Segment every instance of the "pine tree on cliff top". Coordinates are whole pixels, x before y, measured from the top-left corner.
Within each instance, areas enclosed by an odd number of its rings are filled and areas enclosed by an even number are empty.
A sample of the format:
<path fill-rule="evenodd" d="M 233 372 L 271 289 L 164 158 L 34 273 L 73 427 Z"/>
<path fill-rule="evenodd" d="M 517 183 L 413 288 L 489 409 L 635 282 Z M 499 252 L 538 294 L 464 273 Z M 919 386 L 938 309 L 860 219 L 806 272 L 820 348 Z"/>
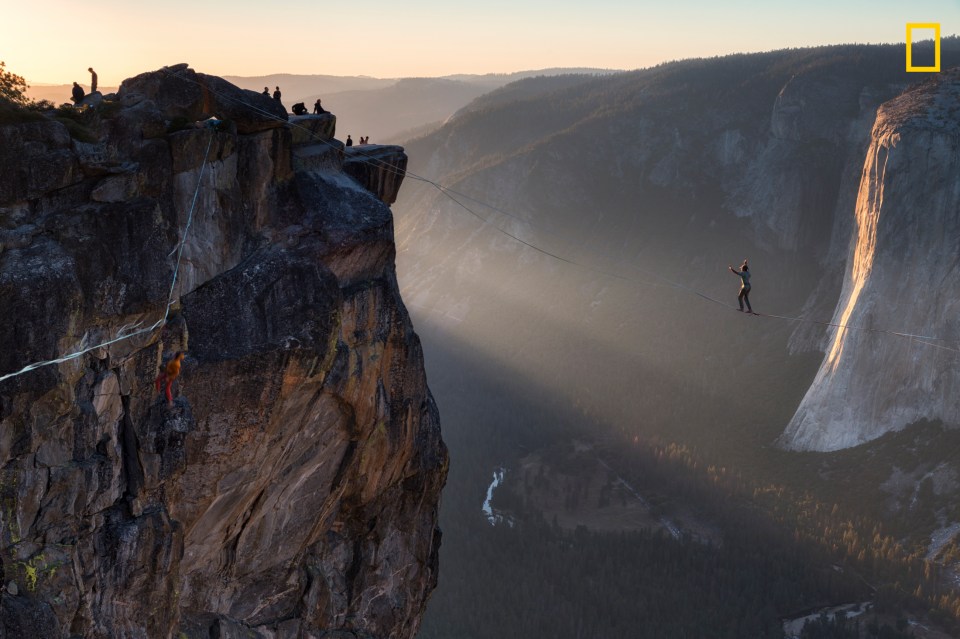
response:
<path fill-rule="evenodd" d="M 5 62 L 0 61 L 0 100 L 20 106 L 26 106 L 29 102 L 25 94 L 25 92 L 28 87 L 23 77 L 6 70 Z"/>

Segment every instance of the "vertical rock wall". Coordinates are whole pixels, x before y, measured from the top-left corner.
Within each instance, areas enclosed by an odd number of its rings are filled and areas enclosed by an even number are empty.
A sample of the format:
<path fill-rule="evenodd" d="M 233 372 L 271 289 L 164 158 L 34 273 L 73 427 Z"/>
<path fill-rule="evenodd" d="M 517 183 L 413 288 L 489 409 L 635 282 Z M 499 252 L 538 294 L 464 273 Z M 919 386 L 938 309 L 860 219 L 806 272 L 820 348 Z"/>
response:
<path fill-rule="evenodd" d="M 125 81 L 117 97 L 81 118 L 88 140 L 80 141 L 55 119 L 0 127 L 0 375 L 154 323 L 165 314 L 178 245 L 197 194 L 168 323 L 161 328 L 0 383 L 0 559 L 5 589 L 0 595 L 0 637 L 227 637 L 298 638 L 329 636 L 413 637 L 437 575 L 437 507 L 448 464 L 435 406 L 426 385 L 421 349 L 398 291 L 395 275 L 392 218 L 381 193 L 368 191 L 341 172 L 331 115 L 295 137 L 272 101 L 180 65 Z M 156 394 L 153 383 L 163 361 L 178 349 L 188 351 L 172 406 Z M 197 124 L 214 115 L 220 123 Z"/>
<path fill-rule="evenodd" d="M 960 402 L 954 390 L 959 382 L 955 349 L 960 340 L 960 323 L 957 319 L 960 282 L 957 248 L 960 237 L 960 115 L 960 74 L 954 71 L 884 104 L 878 111 L 860 183 L 853 234 L 842 292 L 832 322 L 848 326 L 898 331 L 947 340 L 909 339 L 872 331 L 833 329 L 822 366 L 781 440 L 790 449 L 834 450 L 860 444 L 923 419 L 941 419 L 952 424 L 960 423 Z"/>

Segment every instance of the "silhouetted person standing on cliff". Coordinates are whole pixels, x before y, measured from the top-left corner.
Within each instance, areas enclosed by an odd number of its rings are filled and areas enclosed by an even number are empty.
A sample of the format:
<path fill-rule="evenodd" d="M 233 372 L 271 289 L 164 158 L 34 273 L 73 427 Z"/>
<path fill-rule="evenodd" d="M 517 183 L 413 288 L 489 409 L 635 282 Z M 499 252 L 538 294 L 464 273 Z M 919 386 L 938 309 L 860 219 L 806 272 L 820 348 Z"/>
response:
<path fill-rule="evenodd" d="M 264 87 L 264 89 L 262 93 L 262 95 L 266 97 L 270 97 L 270 93 L 268 87 Z"/>
<path fill-rule="evenodd" d="M 345 144 L 346 147 L 351 147 L 353 146 L 353 142 L 351 136 L 348 134 Z"/>
<path fill-rule="evenodd" d="M 85 94 L 82 88 L 77 82 L 73 82 L 72 95 L 72 101 L 76 104 L 83 100 Z"/>
<path fill-rule="evenodd" d="M 98 77 L 96 72 L 95 72 L 92 67 L 87 69 L 91 74 L 91 87 L 90 92 L 93 93 L 97 91 L 98 81 Z"/>
<path fill-rule="evenodd" d="M 747 260 L 745 259 L 742 264 L 740 272 L 733 268 L 732 265 L 727 265 L 729 270 L 741 278 L 741 288 L 738 296 L 739 308 L 738 310 L 742 312 L 744 309 L 744 302 L 746 302 L 747 312 L 753 313 L 751 305 L 748 297 L 751 289 L 750 278 L 750 274 Z"/>
<path fill-rule="evenodd" d="M 273 98 L 279 102 L 281 101 L 281 92 L 279 88 L 279 86 L 278 85 L 273 93 Z"/>

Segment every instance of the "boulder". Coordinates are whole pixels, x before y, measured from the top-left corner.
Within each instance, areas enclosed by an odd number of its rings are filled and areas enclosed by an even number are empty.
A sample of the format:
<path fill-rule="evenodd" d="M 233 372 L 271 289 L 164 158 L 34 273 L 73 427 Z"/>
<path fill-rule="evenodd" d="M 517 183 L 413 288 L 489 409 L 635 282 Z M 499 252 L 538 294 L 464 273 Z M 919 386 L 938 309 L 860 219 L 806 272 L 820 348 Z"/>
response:
<path fill-rule="evenodd" d="M 246 134 L 283 126 L 288 117 L 283 107 L 274 100 L 252 91 L 241 89 L 221 78 L 205 74 L 199 74 L 185 64 L 180 64 L 142 74 L 123 82 L 119 90 L 120 102 L 125 106 L 133 106 L 144 100 L 152 100 L 167 120 L 183 118 L 191 123 L 213 117 L 234 122 L 239 134 Z"/>
<path fill-rule="evenodd" d="M 157 71 L 148 72 L 123 81 L 118 92 L 122 106 L 132 106 L 145 99 L 153 101 L 166 119 L 183 118 L 191 122 L 204 119 L 204 98 L 202 86 L 196 73 L 185 64 L 180 64 L 169 67 L 165 67 Z"/>
<path fill-rule="evenodd" d="M 97 91 L 86 94 L 80 102 L 75 105 L 78 107 L 86 107 L 93 108 L 102 104 L 104 100 L 103 95 L 98 91 Z"/>
<path fill-rule="evenodd" d="M 390 145 L 364 145 L 345 148 L 345 155 L 343 170 L 368 190 L 388 205 L 395 202 L 407 167 L 407 157 L 402 146 Z"/>
<path fill-rule="evenodd" d="M 242 89 L 219 77 L 203 74 L 196 75 L 204 87 L 204 110 L 208 115 L 235 122 L 238 134 L 248 134 L 283 126 L 288 118 L 286 111 L 279 102 L 254 91 Z"/>
<path fill-rule="evenodd" d="M 320 141 L 332 141 L 335 135 L 336 125 L 336 116 L 330 113 L 315 115 L 293 116 L 289 117 L 289 126 L 292 133 L 293 145 L 314 144 Z"/>

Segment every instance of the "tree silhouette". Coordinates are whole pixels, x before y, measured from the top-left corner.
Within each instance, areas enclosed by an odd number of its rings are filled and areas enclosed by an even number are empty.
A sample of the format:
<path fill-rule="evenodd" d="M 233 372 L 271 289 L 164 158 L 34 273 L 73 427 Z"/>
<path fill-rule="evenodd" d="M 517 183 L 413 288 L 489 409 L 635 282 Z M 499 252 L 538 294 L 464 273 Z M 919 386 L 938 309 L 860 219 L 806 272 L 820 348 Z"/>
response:
<path fill-rule="evenodd" d="M 0 61 L 0 100 L 19 106 L 26 106 L 29 102 L 25 94 L 25 92 L 28 87 L 24 78 L 12 72 L 6 70 L 5 62 Z"/>

